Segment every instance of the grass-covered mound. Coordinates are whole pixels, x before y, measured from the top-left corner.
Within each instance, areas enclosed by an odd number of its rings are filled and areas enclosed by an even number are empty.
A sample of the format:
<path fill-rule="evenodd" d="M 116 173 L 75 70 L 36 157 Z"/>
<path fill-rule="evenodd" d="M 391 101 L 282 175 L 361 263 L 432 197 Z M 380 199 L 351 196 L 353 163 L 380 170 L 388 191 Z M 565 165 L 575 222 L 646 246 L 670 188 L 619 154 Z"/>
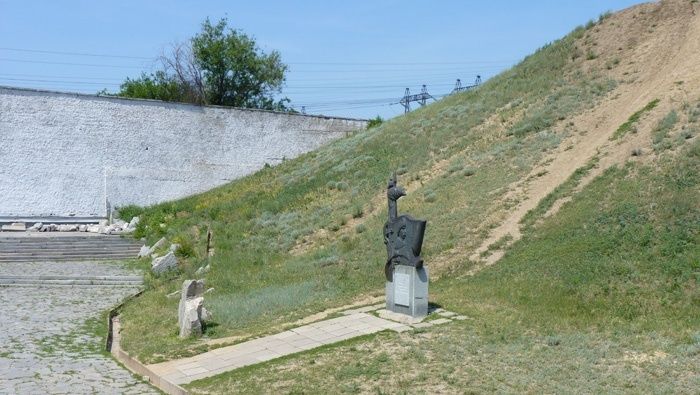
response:
<path fill-rule="evenodd" d="M 356 392 L 459 393 L 468 388 L 472 392 L 603 393 L 626 391 L 633 393 L 695 393 L 700 385 L 700 142 L 697 138 L 680 140 L 675 152 L 666 152 L 653 163 L 631 162 L 624 166 L 611 168 L 591 182 L 556 214 L 527 229 L 522 239 L 514 244 L 499 263 L 474 275 L 443 279 L 433 284 L 431 299 L 449 309 L 469 316 L 469 320 L 454 322 L 422 332 L 392 333 L 348 342 L 341 346 L 314 351 L 192 383 L 187 387 L 195 393 L 317 393 Z"/>

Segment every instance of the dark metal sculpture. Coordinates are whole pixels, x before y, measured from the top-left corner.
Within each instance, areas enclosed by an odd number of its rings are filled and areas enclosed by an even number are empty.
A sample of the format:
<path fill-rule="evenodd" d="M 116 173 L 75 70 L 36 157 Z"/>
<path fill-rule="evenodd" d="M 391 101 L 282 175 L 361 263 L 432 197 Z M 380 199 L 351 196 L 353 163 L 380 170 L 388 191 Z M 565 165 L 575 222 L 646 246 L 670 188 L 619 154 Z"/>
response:
<path fill-rule="evenodd" d="M 399 265 L 411 266 L 419 269 L 423 267 L 423 260 L 420 256 L 426 225 L 426 221 L 415 219 L 408 215 L 404 215 L 398 216 L 397 200 L 406 195 L 405 190 L 397 185 L 396 175 L 394 173 L 387 186 L 388 210 L 389 219 L 384 226 L 384 242 L 386 246 L 388 257 L 385 267 L 385 273 L 387 281 L 392 282 L 394 266 Z"/>

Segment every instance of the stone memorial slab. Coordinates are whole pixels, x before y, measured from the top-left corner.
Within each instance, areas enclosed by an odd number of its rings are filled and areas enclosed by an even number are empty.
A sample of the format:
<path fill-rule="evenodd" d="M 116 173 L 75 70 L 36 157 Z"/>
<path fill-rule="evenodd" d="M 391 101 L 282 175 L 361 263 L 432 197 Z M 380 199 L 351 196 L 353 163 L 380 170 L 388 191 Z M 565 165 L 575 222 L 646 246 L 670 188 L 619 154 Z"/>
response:
<path fill-rule="evenodd" d="M 410 283 L 411 279 L 409 274 L 403 273 L 394 273 L 394 279 L 393 283 L 394 287 L 394 304 L 408 307 L 410 304 Z"/>

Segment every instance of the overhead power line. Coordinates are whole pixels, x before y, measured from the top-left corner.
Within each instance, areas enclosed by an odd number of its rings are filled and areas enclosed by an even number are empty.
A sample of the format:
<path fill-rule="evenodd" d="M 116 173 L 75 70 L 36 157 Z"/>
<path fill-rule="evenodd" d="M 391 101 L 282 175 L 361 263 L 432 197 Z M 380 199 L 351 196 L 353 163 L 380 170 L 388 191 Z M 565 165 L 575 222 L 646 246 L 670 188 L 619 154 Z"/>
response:
<path fill-rule="evenodd" d="M 111 83 L 95 82 L 73 81 L 58 81 L 54 80 L 34 79 L 24 79 L 8 78 L 0 77 L 0 80 L 7 81 L 30 82 L 56 83 L 67 84 L 93 85 L 106 86 L 104 85 L 114 86 L 118 86 L 122 83 Z"/>
<path fill-rule="evenodd" d="M 486 64 L 494 64 L 511 63 L 515 60 L 472 60 L 468 61 L 432 62 L 347 62 L 343 61 L 313 62 L 284 62 L 289 65 L 339 65 L 362 66 L 384 66 L 407 65 L 463 65 Z M 157 56 L 151 57 L 116 54 L 94 53 L 79 51 L 61 51 L 41 49 L 13 48 L 11 47 L 0 47 L 0 50 L 25 53 L 49 54 L 56 55 L 93 57 L 114 58 L 142 60 L 155 60 Z"/>
<path fill-rule="evenodd" d="M 59 55 L 78 56 L 93 57 L 116 58 L 128 59 L 147 60 L 154 60 L 154 57 L 147 57 L 124 55 L 100 54 L 89 53 L 79 52 L 70 52 L 47 50 L 26 49 L 14 48 L 0 47 L 0 50 L 28 53 L 51 54 Z"/>
<path fill-rule="evenodd" d="M 98 64 L 73 63 L 71 62 L 53 62 L 49 61 L 29 60 L 12 59 L 4 58 L 0 58 L 0 61 L 24 63 L 48 64 L 59 65 L 81 66 L 94 67 L 117 68 L 143 69 L 143 67 L 139 66 L 116 65 Z"/>

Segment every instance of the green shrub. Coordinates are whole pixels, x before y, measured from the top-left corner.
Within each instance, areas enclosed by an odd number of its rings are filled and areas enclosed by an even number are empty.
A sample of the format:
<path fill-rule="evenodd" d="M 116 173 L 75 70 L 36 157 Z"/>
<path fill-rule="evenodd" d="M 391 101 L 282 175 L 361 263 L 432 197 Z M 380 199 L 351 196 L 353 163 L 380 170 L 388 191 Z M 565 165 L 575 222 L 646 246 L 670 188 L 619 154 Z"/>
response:
<path fill-rule="evenodd" d="M 140 215 L 144 212 L 144 208 L 136 205 L 127 205 L 125 206 L 116 208 L 116 213 L 117 217 L 123 220 L 128 222 L 135 217 Z"/>
<path fill-rule="evenodd" d="M 661 119 L 652 132 L 652 141 L 654 149 L 657 152 L 662 150 L 669 149 L 673 146 L 672 142 L 668 138 L 670 132 L 678 121 L 678 116 L 675 110 L 671 110 L 665 117 Z"/>
<path fill-rule="evenodd" d="M 353 205 L 351 214 L 352 218 L 359 218 L 363 216 L 363 214 L 364 214 L 362 205 L 358 203 L 357 203 Z"/>
<path fill-rule="evenodd" d="M 379 126 L 383 123 L 384 123 L 384 119 L 380 116 L 378 114 L 375 118 L 371 119 L 369 119 L 367 125 L 367 129 L 370 129 Z"/>

